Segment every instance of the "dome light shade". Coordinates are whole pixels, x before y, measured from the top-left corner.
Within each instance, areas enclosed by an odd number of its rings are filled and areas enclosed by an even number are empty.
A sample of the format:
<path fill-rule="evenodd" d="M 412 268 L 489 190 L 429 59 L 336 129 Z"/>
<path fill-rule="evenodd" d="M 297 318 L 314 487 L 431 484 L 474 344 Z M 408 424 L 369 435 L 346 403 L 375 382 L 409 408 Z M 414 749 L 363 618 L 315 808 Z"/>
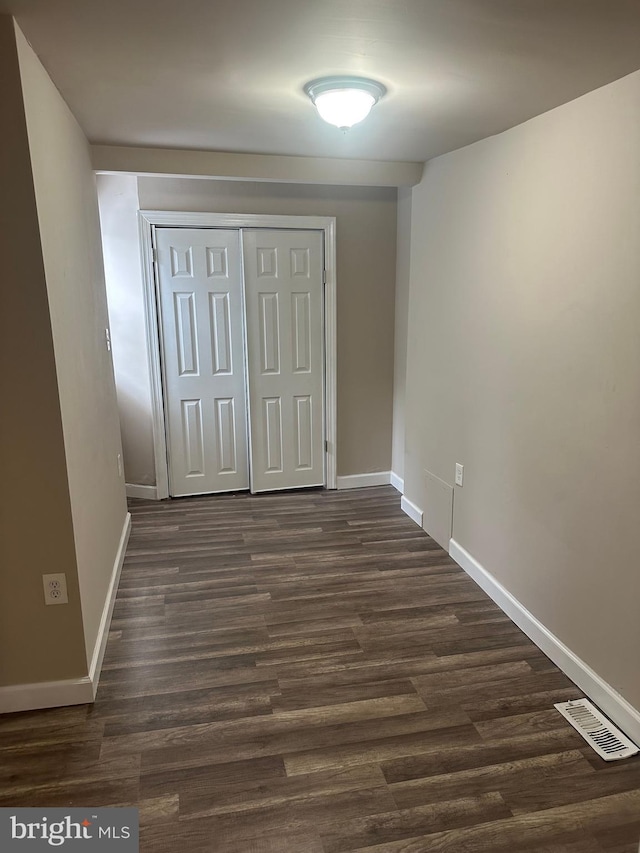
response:
<path fill-rule="evenodd" d="M 321 117 L 327 122 L 345 130 L 366 118 L 374 104 L 386 93 L 386 88 L 381 84 L 369 79 L 354 77 L 328 77 L 311 81 L 303 88 L 316 107 Z"/>

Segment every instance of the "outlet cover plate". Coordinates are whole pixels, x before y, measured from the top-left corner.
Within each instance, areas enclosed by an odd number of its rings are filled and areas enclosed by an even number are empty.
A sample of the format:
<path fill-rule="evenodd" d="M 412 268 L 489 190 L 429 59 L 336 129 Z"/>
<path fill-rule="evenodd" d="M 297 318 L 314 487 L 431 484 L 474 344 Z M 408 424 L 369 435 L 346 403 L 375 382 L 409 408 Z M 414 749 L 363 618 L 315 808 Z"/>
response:
<path fill-rule="evenodd" d="M 43 582 L 45 605 L 53 605 L 68 604 L 68 599 L 66 577 L 65 573 L 55 573 L 53 574 L 47 574 L 43 575 Z"/>

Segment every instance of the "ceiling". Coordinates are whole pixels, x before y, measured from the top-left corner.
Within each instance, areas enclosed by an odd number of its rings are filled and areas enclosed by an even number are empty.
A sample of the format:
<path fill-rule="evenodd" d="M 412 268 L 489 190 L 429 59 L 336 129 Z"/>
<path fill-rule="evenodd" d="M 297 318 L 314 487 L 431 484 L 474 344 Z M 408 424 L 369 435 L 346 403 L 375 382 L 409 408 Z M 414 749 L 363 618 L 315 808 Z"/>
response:
<path fill-rule="evenodd" d="M 109 144 L 311 156 L 422 161 L 503 130 L 640 68 L 640 0 L 321 0 L 6 0 L 0 0 L 0 11 L 13 14 L 92 142 Z M 345 134 L 321 121 L 301 88 L 309 79 L 339 72 L 367 76 L 383 82 L 389 91 L 365 122 Z"/>

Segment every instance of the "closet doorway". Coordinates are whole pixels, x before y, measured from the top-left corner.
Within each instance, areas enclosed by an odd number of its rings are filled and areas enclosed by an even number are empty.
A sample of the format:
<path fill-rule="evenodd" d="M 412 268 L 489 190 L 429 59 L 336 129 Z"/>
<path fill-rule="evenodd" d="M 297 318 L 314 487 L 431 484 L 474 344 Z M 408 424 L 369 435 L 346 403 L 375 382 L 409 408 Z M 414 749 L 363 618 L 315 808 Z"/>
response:
<path fill-rule="evenodd" d="M 333 218 L 249 216 L 141 211 L 140 221 L 154 418 L 154 437 L 158 497 L 196 495 L 248 489 L 257 492 L 316 486 L 335 488 L 335 222 Z"/>

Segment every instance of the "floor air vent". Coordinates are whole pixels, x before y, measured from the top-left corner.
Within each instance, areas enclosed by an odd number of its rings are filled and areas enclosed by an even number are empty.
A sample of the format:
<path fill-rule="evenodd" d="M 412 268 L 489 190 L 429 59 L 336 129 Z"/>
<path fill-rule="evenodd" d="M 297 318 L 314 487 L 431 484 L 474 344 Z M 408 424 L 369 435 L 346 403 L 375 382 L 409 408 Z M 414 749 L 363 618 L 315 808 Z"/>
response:
<path fill-rule="evenodd" d="M 627 758 L 639 752 L 638 747 L 605 718 L 597 708 L 587 699 L 556 703 L 554 706 L 583 737 L 604 760 L 609 761 Z"/>

